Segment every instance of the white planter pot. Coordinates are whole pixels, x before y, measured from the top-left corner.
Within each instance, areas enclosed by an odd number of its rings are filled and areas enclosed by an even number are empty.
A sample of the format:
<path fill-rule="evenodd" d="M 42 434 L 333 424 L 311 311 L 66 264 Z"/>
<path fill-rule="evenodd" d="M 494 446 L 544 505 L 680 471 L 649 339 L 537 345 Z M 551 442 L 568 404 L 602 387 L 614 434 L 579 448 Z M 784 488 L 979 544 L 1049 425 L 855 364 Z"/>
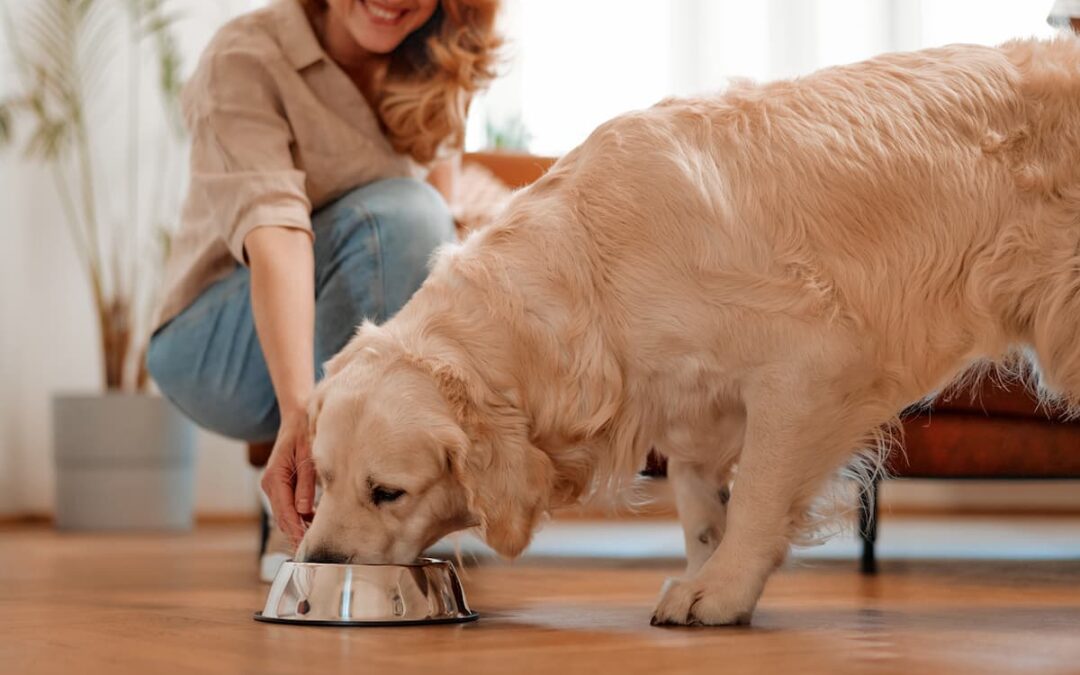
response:
<path fill-rule="evenodd" d="M 107 393 L 90 395 L 54 395 L 53 400 L 54 450 L 56 474 L 56 523 L 59 528 L 69 530 L 183 530 L 192 527 L 194 507 L 195 454 L 193 426 L 164 398 L 141 394 Z"/>

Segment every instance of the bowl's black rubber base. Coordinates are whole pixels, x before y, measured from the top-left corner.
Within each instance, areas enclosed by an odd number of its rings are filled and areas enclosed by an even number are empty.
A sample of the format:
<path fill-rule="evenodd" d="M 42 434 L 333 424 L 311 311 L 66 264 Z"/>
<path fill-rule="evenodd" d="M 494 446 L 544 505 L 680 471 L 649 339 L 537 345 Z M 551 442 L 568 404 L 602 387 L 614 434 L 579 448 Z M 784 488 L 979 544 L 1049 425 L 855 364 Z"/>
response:
<path fill-rule="evenodd" d="M 479 618 L 479 614 L 475 612 L 461 617 L 414 620 L 388 621 L 344 621 L 288 619 L 264 617 L 261 612 L 256 612 L 253 616 L 254 620 L 268 623 L 313 626 L 360 627 L 392 627 L 466 623 L 475 621 Z"/>

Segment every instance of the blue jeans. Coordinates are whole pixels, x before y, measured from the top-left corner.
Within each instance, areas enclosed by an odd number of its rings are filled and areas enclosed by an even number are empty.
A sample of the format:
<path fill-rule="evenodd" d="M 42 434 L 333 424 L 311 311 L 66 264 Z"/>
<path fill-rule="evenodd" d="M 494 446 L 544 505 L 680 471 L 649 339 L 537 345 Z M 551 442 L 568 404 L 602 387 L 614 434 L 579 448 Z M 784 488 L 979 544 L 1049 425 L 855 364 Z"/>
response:
<path fill-rule="evenodd" d="M 352 336 L 357 325 L 366 317 L 380 324 L 397 312 L 420 286 L 427 275 L 429 258 L 436 247 L 454 238 L 453 220 L 440 194 L 426 183 L 407 178 L 381 180 L 356 189 L 314 213 L 315 308 L 314 353 L 317 380 L 321 375 L 321 364 L 342 348 Z M 281 423 L 276 398 L 255 328 L 251 305 L 249 268 L 240 266 L 229 276 L 213 284 L 177 316 L 156 331 L 149 345 L 148 368 L 163 394 L 198 425 L 223 435 L 252 442 L 271 441 Z"/>

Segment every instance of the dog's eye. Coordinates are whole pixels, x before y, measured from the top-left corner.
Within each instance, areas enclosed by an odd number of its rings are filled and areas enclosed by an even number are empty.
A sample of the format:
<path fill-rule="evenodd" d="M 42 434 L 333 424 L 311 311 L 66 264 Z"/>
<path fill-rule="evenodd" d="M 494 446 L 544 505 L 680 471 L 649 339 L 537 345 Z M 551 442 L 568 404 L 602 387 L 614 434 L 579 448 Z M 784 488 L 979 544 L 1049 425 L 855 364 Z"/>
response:
<path fill-rule="evenodd" d="M 398 499 L 405 494 L 405 490 L 388 488 L 380 486 L 373 486 L 371 493 L 372 502 L 377 506 L 386 502 L 392 502 Z"/>

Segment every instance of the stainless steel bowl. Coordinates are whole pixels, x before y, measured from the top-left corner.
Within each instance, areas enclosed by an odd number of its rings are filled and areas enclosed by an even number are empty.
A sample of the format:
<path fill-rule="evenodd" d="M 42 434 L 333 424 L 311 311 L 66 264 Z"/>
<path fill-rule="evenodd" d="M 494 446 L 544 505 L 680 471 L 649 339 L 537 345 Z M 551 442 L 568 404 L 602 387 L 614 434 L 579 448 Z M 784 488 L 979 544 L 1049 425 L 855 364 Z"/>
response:
<path fill-rule="evenodd" d="M 288 562 L 282 564 L 271 587 L 263 611 L 255 614 L 257 621 L 310 625 L 375 626 L 468 622 L 479 618 L 468 606 L 457 574 L 451 562 L 426 558 L 407 565 L 354 565 Z"/>

